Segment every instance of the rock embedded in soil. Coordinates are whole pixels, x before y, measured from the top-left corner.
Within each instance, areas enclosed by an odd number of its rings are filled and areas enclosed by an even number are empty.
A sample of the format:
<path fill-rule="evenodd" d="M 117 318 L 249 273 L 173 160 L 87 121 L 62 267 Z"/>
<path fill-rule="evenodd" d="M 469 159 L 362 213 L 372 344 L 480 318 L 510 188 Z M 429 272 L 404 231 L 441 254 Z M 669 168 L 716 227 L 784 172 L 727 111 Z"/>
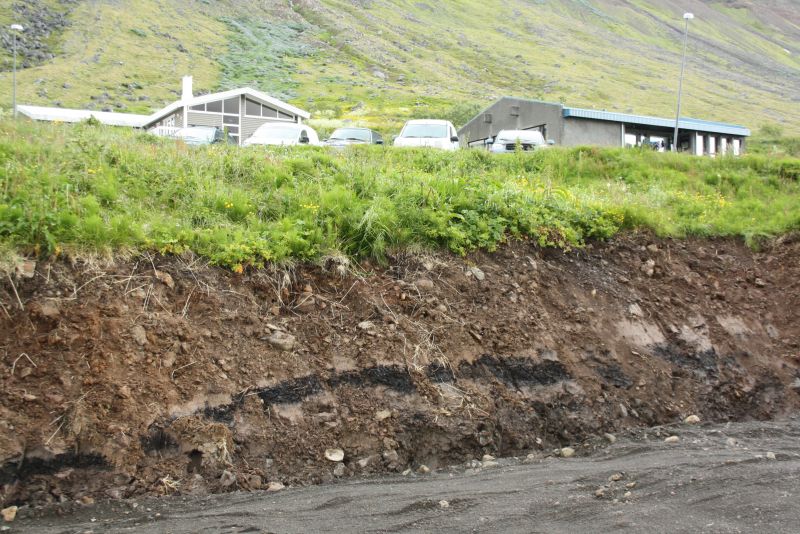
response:
<path fill-rule="evenodd" d="M 479 281 L 481 281 L 485 280 L 485 273 L 479 268 L 475 266 L 469 268 L 469 272 Z"/>
<path fill-rule="evenodd" d="M 344 450 L 336 448 L 332 448 L 330 449 L 326 449 L 324 454 L 326 459 L 333 462 L 341 462 L 344 458 Z"/>
<path fill-rule="evenodd" d="M 376 411 L 375 419 L 380 422 L 391 417 L 392 417 L 392 412 L 389 410 L 381 410 L 377 412 Z"/>
<path fill-rule="evenodd" d="M 575 452 L 574 448 L 569 447 L 565 447 L 560 449 L 560 456 L 564 458 L 569 458 L 574 456 Z"/>
<path fill-rule="evenodd" d="M 345 473 L 345 466 L 343 462 L 338 462 L 335 466 L 333 470 L 333 475 L 336 477 L 340 477 L 344 475 Z"/>
<path fill-rule="evenodd" d="M 415 285 L 418 289 L 425 289 L 427 290 L 432 289 L 435 287 L 433 281 L 427 278 L 421 278 L 416 280 Z"/>
<path fill-rule="evenodd" d="M 685 418 L 684 422 L 687 424 L 695 425 L 700 423 L 700 418 L 696 415 L 689 415 L 689 416 Z"/>
<path fill-rule="evenodd" d="M 423 464 L 417 468 L 417 473 L 422 474 L 426 474 L 430 473 L 430 468 L 427 466 Z"/>
<path fill-rule="evenodd" d="M 607 441 L 611 444 L 615 443 L 617 439 L 614 435 L 609 433 L 605 433 L 604 436 Z"/>
<path fill-rule="evenodd" d="M 275 331 L 267 340 L 272 346 L 280 350 L 288 352 L 293 350 L 296 342 L 295 336 L 285 332 L 279 331 Z"/>
<path fill-rule="evenodd" d="M 131 330 L 131 334 L 134 340 L 138 345 L 143 346 L 147 345 L 148 341 L 145 329 L 140 325 L 135 325 Z"/>
<path fill-rule="evenodd" d="M 224 470 L 220 478 L 220 484 L 224 487 L 229 487 L 236 482 L 236 477 L 233 473 L 228 470 Z"/>
<path fill-rule="evenodd" d="M 674 435 L 666 438 L 664 441 L 666 443 L 672 444 L 677 443 L 680 441 L 679 437 Z"/>

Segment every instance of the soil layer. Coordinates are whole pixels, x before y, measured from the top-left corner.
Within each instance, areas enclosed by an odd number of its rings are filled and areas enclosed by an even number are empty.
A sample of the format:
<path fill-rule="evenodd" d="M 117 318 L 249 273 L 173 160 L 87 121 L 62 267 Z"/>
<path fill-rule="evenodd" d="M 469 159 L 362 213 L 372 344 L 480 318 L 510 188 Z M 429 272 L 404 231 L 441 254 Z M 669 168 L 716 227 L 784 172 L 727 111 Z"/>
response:
<path fill-rule="evenodd" d="M 387 266 L 363 264 L 350 269 L 331 259 L 326 265 L 239 274 L 205 266 L 194 257 L 147 257 L 111 264 L 57 262 L 23 266 L 0 289 L 3 356 L 0 395 L 0 480 L 3 506 L 117 499 L 152 494 L 189 494 L 266 488 L 268 484 L 301 485 L 370 474 L 441 467 L 488 455 L 509 456 L 571 445 L 580 453 L 606 432 L 678 422 L 693 413 L 705 421 L 765 420 L 795 412 L 800 402 L 800 337 L 796 310 L 800 305 L 800 243 L 785 239 L 758 253 L 735 240 L 663 241 L 644 234 L 632 234 L 572 252 L 541 249 L 524 241 L 462 259 L 446 255 L 394 257 Z M 326 459 L 327 449 L 342 449 L 342 462 Z"/>

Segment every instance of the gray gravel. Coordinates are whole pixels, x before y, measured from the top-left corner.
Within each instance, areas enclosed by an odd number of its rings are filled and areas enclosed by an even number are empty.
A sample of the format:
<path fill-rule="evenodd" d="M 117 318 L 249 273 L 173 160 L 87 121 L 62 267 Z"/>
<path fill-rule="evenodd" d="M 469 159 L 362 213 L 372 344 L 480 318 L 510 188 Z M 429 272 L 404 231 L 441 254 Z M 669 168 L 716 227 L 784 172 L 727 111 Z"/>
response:
<path fill-rule="evenodd" d="M 538 458 L 529 463 L 516 459 L 498 459 L 498 467 L 454 470 L 421 475 L 374 478 L 269 493 L 263 492 L 144 500 L 107 503 L 85 507 L 65 517 L 57 517 L 53 511 L 34 519 L 29 512 L 13 523 L 10 532 L 64 533 L 137 532 L 178 533 L 211 532 L 243 532 L 307 533 L 311 532 L 384 533 L 508 532 L 513 533 L 637 532 L 738 533 L 752 532 L 795 533 L 800 531 L 800 419 L 778 422 L 755 422 L 726 425 L 679 426 L 637 432 L 585 457 L 578 446 L 576 458 Z M 680 438 L 676 444 L 663 442 L 669 434 Z"/>

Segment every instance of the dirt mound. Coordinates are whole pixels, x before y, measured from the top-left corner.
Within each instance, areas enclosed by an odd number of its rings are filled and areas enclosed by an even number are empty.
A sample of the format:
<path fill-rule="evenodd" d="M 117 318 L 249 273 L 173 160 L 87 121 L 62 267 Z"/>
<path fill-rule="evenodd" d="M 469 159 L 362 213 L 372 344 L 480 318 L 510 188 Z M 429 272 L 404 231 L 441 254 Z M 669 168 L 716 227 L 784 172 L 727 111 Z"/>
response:
<path fill-rule="evenodd" d="M 607 431 L 679 421 L 691 413 L 708 420 L 766 419 L 795 410 L 800 402 L 797 310 L 800 244 L 786 241 L 758 254 L 736 241 L 661 241 L 645 235 L 629 235 L 579 251 L 561 252 L 516 242 L 491 255 L 398 257 L 386 268 L 363 264 L 361 276 L 343 275 L 333 261 L 327 268 L 303 266 L 284 272 L 236 274 L 203 266 L 194 258 L 148 258 L 107 266 L 60 262 L 21 269 L 17 278 L 3 286 L 1 331 L 4 353 L 0 395 L 0 479 L 3 506 L 136 496 L 262 488 L 273 482 L 303 484 L 362 474 L 440 466 L 490 454 L 510 455 L 569 444 L 576 446 Z M 345 452 L 343 462 L 328 461 L 324 452 L 334 447 Z"/>

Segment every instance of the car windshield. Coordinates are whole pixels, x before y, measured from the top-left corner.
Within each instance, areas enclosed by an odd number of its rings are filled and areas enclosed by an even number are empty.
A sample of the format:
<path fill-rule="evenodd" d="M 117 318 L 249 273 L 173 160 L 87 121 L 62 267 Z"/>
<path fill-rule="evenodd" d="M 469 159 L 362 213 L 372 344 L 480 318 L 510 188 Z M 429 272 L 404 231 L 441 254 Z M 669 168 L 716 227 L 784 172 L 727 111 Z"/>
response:
<path fill-rule="evenodd" d="M 178 130 L 174 135 L 174 136 L 183 140 L 188 143 L 211 143 L 215 137 L 216 129 L 212 127 L 188 127 Z"/>
<path fill-rule="evenodd" d="M 447 126 L 443 124 L 428 124 L 412 123 L 405 126 L 402 131 L 400 137 L 411 138 L 443 138 L 447 137 Z"/>
<path fill-rule="evenodd" d="M 541 143 L 540 133 L 537 131 L 501 131 L 497 136 L 497 141 L 504 143 L 509 143 L 516 142 L 517 139 L 524 143 Z"/>
<path fill-rule="evenodd" d="M 347 140 L 371 142 L 371 134 L 370 130 L 354 128 L 341 128 L 334 131 L 331 135 L 329 139 L 336 140 Z"/>
<path fill-rule="evenodd" d="M 279 125 L 266 125 L 261 127 L 254 133 L 253 138 L 289 140 L 297 140 L 299 137 L 299 130 L 295 128 Z"/>

